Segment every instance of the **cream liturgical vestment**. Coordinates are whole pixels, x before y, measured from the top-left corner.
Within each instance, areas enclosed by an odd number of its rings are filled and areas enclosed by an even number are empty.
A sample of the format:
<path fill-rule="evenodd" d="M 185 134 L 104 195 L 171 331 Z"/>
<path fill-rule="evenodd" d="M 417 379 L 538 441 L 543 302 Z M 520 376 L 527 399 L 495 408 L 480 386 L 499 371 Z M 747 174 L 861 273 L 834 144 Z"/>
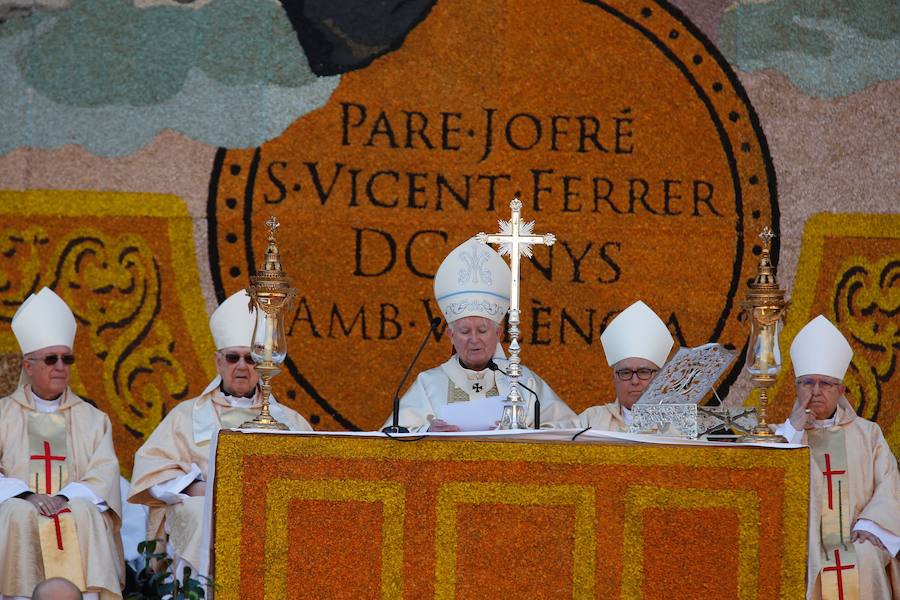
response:
<path fill-rule="evenodd" d="M 476 371 L 462 368 L 456 354 L 440 366 L 420 373 L 400 401 L 399 424 L 413 432 L 425 432 L 430 424 L 429 417 L 437 418 L 440 413 L 439 408 L 451 402 L 459 402 L 487 396 L 507 396 L 509 389 L 509 378 L 504 374 L 487 369 Z M 542 427 L 550 427 L 551 422 L 576 420 L 576 415 L 553 391 L 543 380 L 523 365 L 519 380 L 537 393 L 540 401 L 540 416 Z M 520 386 L 520 391 L 528 403 L 526 427 L 534 427 L 535 395 Z M 494 357 L 494 361 L 503 371 L 507 371 L 508 361 L 500 355 Z M 385 423 L 385 427 L 392 425 L 392 414 Z"/>
<path fill-rule="evenodd" d="M 627 432 L 630 422 L 630 411 L 622 407 L 617 399 L 615 402 L 591 407 L 585 410 L 578 416 L 576 424 L 571 426 L 583 429 L 589 427 L 602 431 Z"/>
<path fill-rule="evenodd" d="M 811 478 L 807 597 L 816 600 L 900 600 L 900 564 L 896 555 L 900 549 L 900 475 L 896 459 L 877 424 L 857 416 L 846 397 L 842 395 L 837 399 L 833 415 L 824 420 L 815 420 L 813 428 L 797 431 L 789 419 L 776 431 L 790 442 L 808 443 L 811 453 Z M 817 390 L 826 407 L 829 397 L 821 377 L 842 381 L 852 361 L 853 349 L 838 327 L 821 314 L 806 324 L 796 335 L 790 347 L 792 365 L 796 378 L 811 378 L 798 386 L 798 397 L 791 414 L 798 413 L 802 402 L 809 398 L 810 408 L 804 407 L 807 415 L 816 413 L 811 404 Z M 886 552 L 866 539 L 850 542 L 855 531 L 876 537 L 887 548 Z"/>
<path fill-rule="evenodd" d="M 51 576 L 64 576 L 80 587 L 99 594 L 102 600 L 120 598 L 124 579 L 124 561 L 119 533 L 121 509 L 119 482 L 119 465 L 114 449 L 109 418 L 67 389 L 58 401 L 35 400 L 28 385 L 22 385 L 10 396 L 0 399 L 0 595 L 30 597 L 36 584 Z M 70 499 L 66 506 L 52 517 L 42 517 L 30 502 L 14 497 L 26 491 L 64 495 Z"/>
<path fill-rule="evenodd" d="M 815 600 L 826 598 L 873 600 L 900 600 L 900 560 L 896 556 L 900 543 L 900 480 L 896 459 L 877 424 L 857 416 L 847 400 L 841 396 L 834 418 L 826 422 L 817 422 L 820 428 L 800 432 L 795 430 L 787 420 L 777 431 L 792 442 L 809 444 L 813 459 L 811 481 L 809 536 L 808 598 Z M 885 552 L 868 541 L 850 543 L 850 529 L 863 529 L 878 535 L 889 551 Z"/>
<path fill-rule="evenodd" d="M 254 400 L 224 396 L 219 387 L 220 378 L 216 377 L 201 396 L 178 404 L 162 421 L 136 454 L 129 497 L 129 502 L 145 504 L 150 507 L 148 522 L 148 539 L 163 539 L 164 528 L 169 536 L 169 542 L 178 557 L 188 563 L 195 570 L 201 563 L 203 496 L 189 497 L 182 491 L 196 480 L 205 481 L 207 477 L 210 443 L 215 433 L 221 428 L 235 428 L 259 414 L 261 400 L 258 392 Z M 273 417 L 295 431 L 313 431 L 307 421 L 298 413 L 270 399 L 270 411 Z"/>

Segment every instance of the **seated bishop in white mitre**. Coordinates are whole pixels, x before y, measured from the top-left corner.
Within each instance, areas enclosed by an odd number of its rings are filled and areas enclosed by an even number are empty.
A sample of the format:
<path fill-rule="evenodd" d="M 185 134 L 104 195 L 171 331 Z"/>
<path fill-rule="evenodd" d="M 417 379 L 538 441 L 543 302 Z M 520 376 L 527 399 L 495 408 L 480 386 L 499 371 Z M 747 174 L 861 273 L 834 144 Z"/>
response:
<path fill-rule="evenodd" d="M 499 342 L 503 332 L 503 320 L 509 308 L 511 273 L 508 265 L 494 249 L 472 238 L 455 248 L 441 263 L 434 280 L 434 294 L 447 323 L 454 354 L 440 366 L 420 373 L 399 402 L 399 425 L 408 428 L 410 432 L 437 431 L 459 431 L 458 425 L 438 419 L 440 406 L 498 395 L 506 397 L 509 392 L 508 361 Z M 535 392 L 519 387 L 522 397 L 527 400 L 526 427 L 534 427 L 535 393 L 539 399 L 541 424 L 574 419 L 575 414 L 542 379 L 526 367 L 522 366 L 519 381 Z M 392 414 L 384 426 L 392 425 Z"/>
<path fill-rule="evenodd" d="M 219 429 L 237 427 L 259 415 L 262 399 L 257 384 L 259 380 L 249 353 L 257 313 L 248 311 L 249 296 L 242 290 L 231 296 L 216 309 L 209 321 L 211 331 L 217 350 L 213 357 L 218 372 L 200 396 L 181 402 L 168 413 L 136 454 L 128 501 L 149 506 L 148 539 L 167 539 L 167 550 L 176 560 L 176 570 L 189 566 L 195 574 L 206 562 L 202 556 L 203 524 L 203 508 L 211 440 Z M 312 431 L 311 427 L 301 415 L 270 397 L 269 407 L 271 415 L 294 431 Z"/>
<path fill-rule="evenodd" d="M 124 560 L 119 533 L 121 522 L 121 499 L 119 485 L 119 465 L 113 446 L 111 422 L 106 414 L 76 396 L 69 386 L 76 326 L 75 316 L 63 300 L 47 287 L 28 297 L 13 317 L 11 326 L 24 357 L 22 379 L 13 394 L 0 400 L 0 598 L 29 598 L 38 582 L 54 577 L 63 577 L 74 583 L 88 599 L 119 599 L 124 581 Z"/>
<path fill-rule="evenodd" d="M 615 317 L 606 328 L 601 336 L 601 342 L 611 374 L 616 396 L 613 402 L 590 407 L 578 416 L 577 428 L 591 427 L 597 430 L 627 432 L 632 420 L 632 408 L 665 362 L 674 344 L 674 339 L 665 324 L 655 312 L 643 302 L 638 300 Z"/>
<path fill-rule="evenodd" d="M 826 318 L 820 315 L 807 324 L 795 337 L 789 350 L 796 381 L 797 397 L 790 418 L 776 430 L 791 442 L 808 444 L 812 455 L 810 504 L 807 597 L 816 600 L 832 598 L 886 600 L 900 598 L 900 561 L 897 557 L 900 546 L 900 477 L 897 462 L 878 425 L 857 415 L 844 394 L 843 379 L 852 359 L 853 351 L 843 334 Z"/>

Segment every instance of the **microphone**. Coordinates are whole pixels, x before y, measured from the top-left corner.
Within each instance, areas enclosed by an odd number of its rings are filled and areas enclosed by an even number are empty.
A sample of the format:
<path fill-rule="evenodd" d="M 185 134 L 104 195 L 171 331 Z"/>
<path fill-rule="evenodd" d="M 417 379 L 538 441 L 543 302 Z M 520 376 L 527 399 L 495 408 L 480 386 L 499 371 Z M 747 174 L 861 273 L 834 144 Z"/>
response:
<path fill-rule="evenodd" d="M 431 320 L 430 326 L 419 348 L 408 367 L 393 397 L 393 416 L 392 425 L 383 428 L 381 431 L 388 434 L 405 433 L 409 432 L 408 428 L 399 426 L 399 414 L 400 392 L 414 366 L 432 334 L 441 323 L 441 319 L 436 317 Z"/>
<path fill-rule="evenodd" d="M 525 385 L 520 380 L 516 384 L 522 387 L 533 395 L 535 399 L 534 414 L 534 429 L 540 429 L 540 411 L 541 407 L 539 397 L 534 390 Z M 488 369 L 499 372 L 508 376 L 508 374 L 499 367 L 492 359 L 488 364 Z"/>

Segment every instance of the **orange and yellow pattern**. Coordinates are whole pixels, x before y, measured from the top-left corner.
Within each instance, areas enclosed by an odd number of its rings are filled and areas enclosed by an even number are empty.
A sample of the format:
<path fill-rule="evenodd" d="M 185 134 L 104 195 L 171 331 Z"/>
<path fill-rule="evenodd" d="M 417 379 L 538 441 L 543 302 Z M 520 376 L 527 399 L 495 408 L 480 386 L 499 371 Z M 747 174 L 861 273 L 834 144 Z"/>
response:
<path fill-rule="evenodd" d="M 63 298 L 75 314 L 77 326 L 74 352 L 77 359 L 71 370 L 71 386 L 74 392 L 107 413 L 112 421 L 114 441 L 124 475 L 129 476 L 134 453 L 170 409 L 181 400 L 197 395 L 216 373 L 211 359 L 214 350 L 195 257 L 192 221 L 182 200 L 169 195 L 80 191 L 32 190 L 21 192 L 0 192 L 0 319 L 0 353 L 15 354 L 20 350 L 9 325 L 22 300 L 47 285 Z"/>
<path fill-rule="evenodd" d="M 424 440 L 404 442 L 381 438 L 223 433 L 218 440 L 214 515 L 216 595 L 221 598 L 530 598 L 799 598 L 804 594 L 809 468 L 808 449 L 774 451 L 754 448 L 654 447 L 585 443 L 489 442 L 481 440 Z"/>

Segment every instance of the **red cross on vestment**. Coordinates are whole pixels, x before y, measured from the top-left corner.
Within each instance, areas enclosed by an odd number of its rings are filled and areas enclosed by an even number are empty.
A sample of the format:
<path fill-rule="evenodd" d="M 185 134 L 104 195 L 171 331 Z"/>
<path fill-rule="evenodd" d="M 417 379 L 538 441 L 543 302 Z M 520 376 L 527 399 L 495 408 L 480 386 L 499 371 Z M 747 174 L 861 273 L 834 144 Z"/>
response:
<path fill-rule="evenodd" d="M 831 470 L 830 459 L 830 454 L 825 453 L 825 460 L 826 468 L 822 475 L 827 479 L 828 495 L 828 506 L 829 510 L 833 510 L 833 498 L 832 494 L 833 490 L 832 485 L 832 475 L 846 474 L 846 470 L 833 471 Z"/>
<path fill-rule="evenodd" d="M 835 548 L 834 552 L 835 558 L 835 567 L 827 567 L 823 568 L 823 571 L 836 571 L 838 591 L 838 596 L 839 600 L 843 600 L 843 591 L 842 570 L 846 570 L 853 569 L 855 565 L 851 564 L 847 565 L 842 565 L 840 561 L 839 550 Z"/>
<path fill-rule="evenodd" d="M 43 442 L 44 450 L 44 455 L 30 455 L 32 460 L 45 460 L 45 493 L 49 495 L 51 492 L 51 468 L 53 460 L 63 461 L 67 460 L 65 456 L 55 456 L 51 454 L 50 444 L 47 440 Z M 37 488 L 35 491 L 38 492 Z"/>
<path fill-rule="evenodd" d="M 48 518 L 52 518 L 54 522 L 57 542 L 57 546 L 59 550 L 64 550 L 62 539 L 61 526 L 60 527 L 59 515 L 66 513 L 71 513 L 71 510 L 68 508 L 64 508 L 55 513 Z"/>

